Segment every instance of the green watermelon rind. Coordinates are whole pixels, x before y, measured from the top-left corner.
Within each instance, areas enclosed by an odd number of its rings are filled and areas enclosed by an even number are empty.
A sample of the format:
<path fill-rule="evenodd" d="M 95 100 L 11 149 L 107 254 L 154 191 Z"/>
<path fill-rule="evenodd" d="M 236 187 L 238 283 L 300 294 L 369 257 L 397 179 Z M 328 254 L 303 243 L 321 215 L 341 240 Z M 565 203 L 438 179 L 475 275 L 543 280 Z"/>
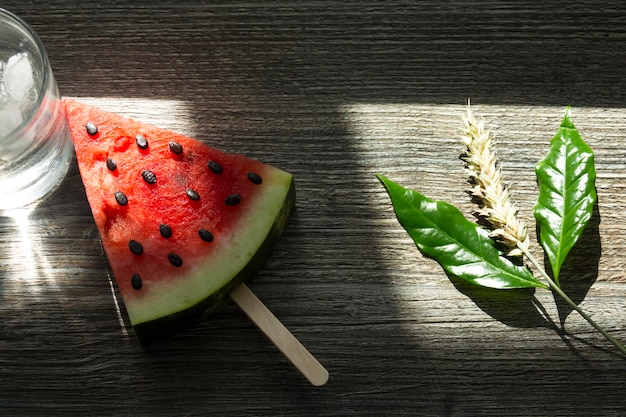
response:
<path fill-rule="evenodd" d="M 166 338 L 182 330 L 193 327 L 220 310 L 230 301 L 230 293 L 242 283 L 250 283 L 269 257 L 278 240 L 285 228 L 288 219 L 291 213 L 295 208 L 295 185 L 291 176 L 291 181 L 282 206 L 265 238 L 248 262 L 237 274 L 218 290 L 198 302 L 183 310 L 155 319 L 133 325 L 133 330 L 144 348 L 152 342 Z M 212 266 L 208 265 L 205 271 L 200 271 L 209 275 Z"/>

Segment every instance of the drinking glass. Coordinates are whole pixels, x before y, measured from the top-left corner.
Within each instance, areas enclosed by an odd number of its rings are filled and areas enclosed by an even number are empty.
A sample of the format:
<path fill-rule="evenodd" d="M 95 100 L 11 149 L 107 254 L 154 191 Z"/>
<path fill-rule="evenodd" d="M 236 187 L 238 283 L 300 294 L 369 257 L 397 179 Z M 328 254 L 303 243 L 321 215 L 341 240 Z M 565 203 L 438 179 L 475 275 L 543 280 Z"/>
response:
<path fill-rule="evenodd" d="M 34 30 L 20 18 L 5 10 L 0 9 L 0 210 L 4 210 L 27 206 L 41 199 L 57 187 L 66 174 L 73 156 L 73 147 L 63 103 L 48 60 L 44 46 Z"/>

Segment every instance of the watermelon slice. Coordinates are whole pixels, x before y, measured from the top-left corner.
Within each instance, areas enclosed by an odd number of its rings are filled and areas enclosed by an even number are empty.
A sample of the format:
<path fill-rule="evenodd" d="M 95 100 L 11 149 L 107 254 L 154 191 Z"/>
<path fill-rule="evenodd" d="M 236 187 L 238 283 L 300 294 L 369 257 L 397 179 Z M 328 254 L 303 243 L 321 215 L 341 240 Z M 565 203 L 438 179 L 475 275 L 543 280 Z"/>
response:
<path fill-rule="evenodd" d="M 295 204 L 295 191 L 292 174 L 241 155 L 227 154 L 188 137 L 66 98 L 65 104 L 80 171 L 89 203 L 130 322 L 143 345 L 194 324 L 220 309 L 228 302 L 230 292 L 243 282 L 249 282 L 261 267 L 284 228 L 288 217 Z"/>

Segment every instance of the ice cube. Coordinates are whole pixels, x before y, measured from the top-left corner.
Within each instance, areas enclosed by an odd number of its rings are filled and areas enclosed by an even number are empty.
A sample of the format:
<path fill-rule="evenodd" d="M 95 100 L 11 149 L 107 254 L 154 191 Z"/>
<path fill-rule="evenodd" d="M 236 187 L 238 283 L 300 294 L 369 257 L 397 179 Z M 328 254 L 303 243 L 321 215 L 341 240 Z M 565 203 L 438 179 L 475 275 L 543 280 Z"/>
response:
<path fill-rule="evenodd" d="M 24 102 L 33 100 L 33 92 L 36 97 L 34 81 L 33 70 L 28 52 L 21 52 L 10 57 L 4 66 L 3 75 L 3 81 L 7 92 L 13 99 L 24 104 L 28 104 Z"/>
<path fill-rule="evenodd" d="M 34 141 L 34 136 L 32 132 L 26 131 L 15 137 L 13 137 L 11 142 L 8 142 L 8 138 L 3 138 L 8 135 L 22 123 L 23 119 L 22 111 L 17 103 L 13 102 L 3 103 L 0 107 L 0 141 L 2 141 L 2 149 L 0 152 L 0 159 L 5 162 L 18 160 L 31 146 Z"/>
<path fill-rule="evenodd" d="M 12 102 L 8 102 L 3 104 L 0 108 L 0 138 L 6 136 L 18 127 L 22 123 L 23 119 L 22 112 L 20 108 L 16 103 Z"/>

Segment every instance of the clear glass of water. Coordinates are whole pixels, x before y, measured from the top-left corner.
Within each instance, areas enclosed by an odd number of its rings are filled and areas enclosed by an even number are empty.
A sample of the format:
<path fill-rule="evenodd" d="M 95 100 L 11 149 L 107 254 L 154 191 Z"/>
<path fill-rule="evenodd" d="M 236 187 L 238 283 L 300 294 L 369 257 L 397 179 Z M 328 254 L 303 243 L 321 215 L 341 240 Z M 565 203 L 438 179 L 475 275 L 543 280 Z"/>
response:
<path fill-rule="evenodd" d="M 27 206 L 38 201 L 57 187 L 66 174 L 73 156 L 73 146 L 66 118 L 65 109 L 42 42 L 32 28 L 20 18 L 0 8 L 0 210 L 4 210 Z"/>

